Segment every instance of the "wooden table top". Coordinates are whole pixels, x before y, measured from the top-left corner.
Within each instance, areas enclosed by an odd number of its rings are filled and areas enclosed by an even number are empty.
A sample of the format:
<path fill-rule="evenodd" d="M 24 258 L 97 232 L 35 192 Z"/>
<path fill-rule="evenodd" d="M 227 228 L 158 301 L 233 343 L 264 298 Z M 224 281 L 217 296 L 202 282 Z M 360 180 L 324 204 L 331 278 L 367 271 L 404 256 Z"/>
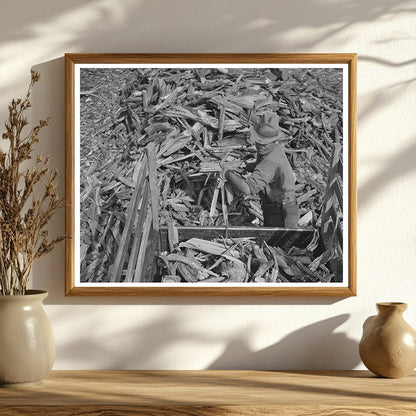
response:
<path fill-rule="evenodd" d="M 416 415 L 416 372 L 403 379 L 385 379 L 376 377 L 366 371 L 218 371 L 55 371 L 39 386 L 33 387 L 0 389 L 0 415 L 107 415 L 204 415 L 248 415 L 252 416 L 271 415 L 300 416 L 309 415 L 349 415 Z"/>

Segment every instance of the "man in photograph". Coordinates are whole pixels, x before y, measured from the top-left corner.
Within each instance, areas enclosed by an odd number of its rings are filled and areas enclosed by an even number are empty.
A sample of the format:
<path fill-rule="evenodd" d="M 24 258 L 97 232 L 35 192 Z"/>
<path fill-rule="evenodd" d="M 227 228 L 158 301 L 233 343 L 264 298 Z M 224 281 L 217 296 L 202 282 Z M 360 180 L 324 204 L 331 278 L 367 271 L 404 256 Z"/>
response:
<path fill-rule="evenodd" d="M 248 196 L 260 196 L 264 220 L 264 226 L 271 227 L 298 228 L 299 210 L 295 196 L 295 177 L 280 140 L 285 137 L 279 126 L 279 116 L 274 112 L 268 111 L 261 115 L 260 119 L 253 121 L 250 129 L 251 141 L 255 143 L 257 151 L 257 162 L 251 175 L 246 179 L 230 169 L 231 165 L 225 161 L 221 162 L 224 178 L 236 192 Z"/>

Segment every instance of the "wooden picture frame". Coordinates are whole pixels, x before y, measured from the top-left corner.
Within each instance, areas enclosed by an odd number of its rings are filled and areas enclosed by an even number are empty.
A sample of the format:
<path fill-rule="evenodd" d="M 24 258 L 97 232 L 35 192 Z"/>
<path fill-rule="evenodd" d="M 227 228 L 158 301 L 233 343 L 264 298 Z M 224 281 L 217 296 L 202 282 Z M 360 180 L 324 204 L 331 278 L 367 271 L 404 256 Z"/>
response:
<path fill-rule="evenodd" d="M 356 54 L 336 54 L 65 54 L 66 84 L 66 234 L 71 237 L 66 242 L 66 296 L 356 296 Z M 239 155 L 254 156 L 250 135 L 253 124 L 273 112 L 277 115 L 285 140 L 282 145 L 296 175 L 295 200 L 304 215 L 303 229 L 259 227 L 266 218 L 264 209 L 253 221 L 254 226 L 233 227 L 229 225 L 230 218 L 248 221 L 239 210 L 235 215 L 226 210 L 241 193 L 213 195 L 210 210 L 200 208 L 204 199 L 200 177 L 205 145 L 219 161 L 239 160 L 225 150 L 235 148 Z M 202 235 L 207 241 L 217 236 L 229 251 L 235 246 L 244 270 L 244 283 L 236 272 L 237 262 L 223 254 L 195 250 L 201 248 L 201 240 L 188 240 Z M 187 166 L 197 166 L 196 182 L 189 182 Z M 222 151 L 223 140 L 240 140 L 237 147 L 228 146 Z M 210 170 L 206 180 L 209 185 L 220 163 L 215 161 L 214 174 Z M 177 263 L 172 253 L 180 256 L 186 251 L 191 263 L 181 257 Z M 184 180 L 196 194 L 186 196 Z M 250 205 L 249 198 L 241 198 L 243 210 Z M 241 178 L 251 178 L 244 164 Z M 179 153 L 170 155 L 173 145 L 179 146 Z M 199 210 L 199 219 L 193 218 L 196 205 Z M 181 195 L 177 202 L 172 202 L 172 195 Z M 167 138 L 171 141 L 169 146 L 161 147 Z M 262 263 L 267 271 L 260 275 Z M 222 262 L 221 271 L 214 267 Z M 160 193 L 164 182 L 165 194 Z"/>

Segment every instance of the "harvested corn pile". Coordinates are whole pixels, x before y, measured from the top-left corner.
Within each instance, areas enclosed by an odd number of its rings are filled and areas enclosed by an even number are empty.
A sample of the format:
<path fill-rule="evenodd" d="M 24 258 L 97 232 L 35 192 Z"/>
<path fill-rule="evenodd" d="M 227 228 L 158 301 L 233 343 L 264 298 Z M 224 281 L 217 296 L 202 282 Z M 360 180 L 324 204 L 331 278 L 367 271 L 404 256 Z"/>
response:
<path fill-rule="evenodd" d="M 264 242 L 260 246 L 253 237 L 216 239 L 209 241 L 197 238 L 193 238 L 179 244 L 177 248 L 171 253 L 163 253 L 159 256 L 163 263 L 163 274 L 162 281 L 166 283 L 178 283 L 182 282 L 193 283 L 286 283 L 330 282 L 334 275 L 329 269 L 320 263 L 319 259 L 314 259 L 314 252 L 318 244 L 319 237 L 317 232 L 306 248 L 302 249 L 294 247 L 287 251 Z"/>
<path fill-rule="evenodd" d="M 81 281 L 107 282 L 111 274 L 117 250 L 120 244 L 126 219 L 126 211 L 134 190 L 139 161 L 148 143 L 155 143 L 158 184 L 159 221 L 161 226 L 172 223 L 182 226 L 262 225 L 263 218 L 259 202 L 256 198 L 241 198 L 219 179 L 221 160 L 234 161 L 236 169 L 247 175 L 245 168 L 256 162 L 256 149 L 249 141 L 249 122 L 251 114 L 269 109 L 278 112 L 281 127 L 286 136 L 283 142 L 288 157 L 296 176 L 296 196 L 301 212 L 300 225 L 317 228 L 320 223 L 330 161 L 335 144 L 342 144 L 342 71 L 337 69 L 290 69 L 283 72 L 277 69 L 251 68 L 189 68 L 95 69 L 81 69 L 81 276 Z M 342 255 L 342 247 L 331 253 L 331 260 Z M 337 216 L 342 226 L 342 214 L 340 207 L 336 207 Z M 127 278 L 124 269 L 120 275 L 121 282 Z M 133 228 L 133 234 L 141 231 Z"/>

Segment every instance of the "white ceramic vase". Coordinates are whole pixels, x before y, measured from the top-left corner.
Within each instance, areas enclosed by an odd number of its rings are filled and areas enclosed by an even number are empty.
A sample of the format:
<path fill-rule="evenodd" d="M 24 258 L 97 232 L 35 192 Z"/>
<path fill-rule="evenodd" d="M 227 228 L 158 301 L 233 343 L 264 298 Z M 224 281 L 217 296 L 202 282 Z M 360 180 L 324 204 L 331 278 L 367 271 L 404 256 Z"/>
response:
<path fill-rule="evenodd" d="M 21 386 L 39 384 L 49 373 L 52 368 L 55 358 L 55 344 L 51 324 L 43 308 L 42 302 L 48 295 L 47 291 L 33 290 L 28 290 L 25 295 L 10 295 L 0 296 L 0 386 L 5 387 Z"/>

